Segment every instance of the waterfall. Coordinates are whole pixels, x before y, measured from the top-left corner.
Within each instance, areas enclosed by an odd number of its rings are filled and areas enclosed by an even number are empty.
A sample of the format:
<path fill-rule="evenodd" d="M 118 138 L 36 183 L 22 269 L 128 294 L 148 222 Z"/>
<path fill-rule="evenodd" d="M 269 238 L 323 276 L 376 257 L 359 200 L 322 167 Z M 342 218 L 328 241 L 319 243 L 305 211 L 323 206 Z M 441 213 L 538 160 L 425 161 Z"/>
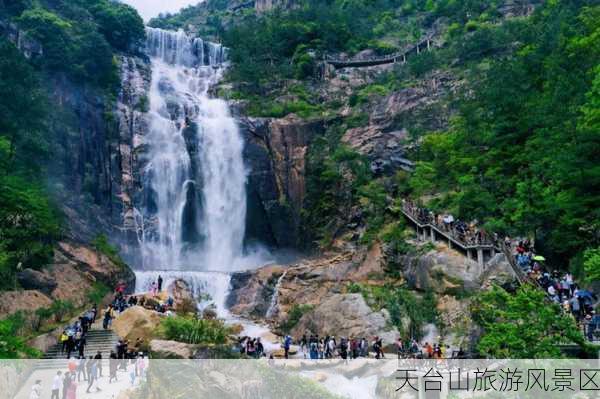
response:
<path fill-rule="evenodd" d="M 143 195 L 137 211 L 138 239 L 141 248 L 143 268 L 155 270 L 208 270 L 225 272 L 233 270 L 243 263 L 243 244 L 246 214 L 246 186 L 247 175 L 242 156 L 244 143 L 226 102 L 208 96 L 208 89 L 221 78 L 228 51 L 223 46 L 186 35 L 183 31 L 174 32 L 147 27 L 147 52 L 152 62 L 152 82 L 149 97 L 149 129 L 146 137 L 147 163 L 142 173 Z"/>
<path fill-rule="evenodd" d="M 201 308 L 210 303 L 215 305 L 217 309 L 219 317 L 229 317 L 225 304 L 230 285 L 231 277 L 228 273 L 210 272 L 195 272 L 173 271 L 138 271 L 136 274 L 136 285 L 135 292 L 149 292 L 152 283 L 157 281 L 159 274 L 163 279 L 163 289 L 168 291 L 173 283 L 177 280 L 184 280 L 188 285 L 192 294 L 196 298 L 201 298 Z"/>
<path fill-rule="evenodd" d="M 271 299 L 270 305 L 266 313 L 266 317 L 268 318 L 272 318 L 274 316 L 277 309 L 276 308 L 278 304 L 279 294 L 279 289 L 283 280 L 286 275 L 287 271 L 286 269 L 278 279 L 276 284 L 275 287 L 273 295 Z"/>

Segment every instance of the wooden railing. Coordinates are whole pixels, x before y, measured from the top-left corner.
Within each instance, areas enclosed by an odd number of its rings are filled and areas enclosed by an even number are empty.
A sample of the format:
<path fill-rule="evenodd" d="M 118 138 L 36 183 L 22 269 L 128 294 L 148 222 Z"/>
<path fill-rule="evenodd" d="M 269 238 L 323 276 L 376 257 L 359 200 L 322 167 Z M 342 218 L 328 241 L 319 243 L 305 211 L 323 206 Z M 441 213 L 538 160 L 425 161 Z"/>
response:
<path fill-rule="evenodd" d="M 361 67 L 379 65 L 400 62 L 406 62 L 407 57 L 412 53 L 419 54 L 421 50 L 425 48 L 430 51 L 431 47 L 431 42 L 434 34 L 430 32 L 427 36 L 417 43 L 402 51 L 387 55 L 366 58 L 352 59 L 345 59 L 329 56 L 325 56 L 325 62 L 337 68 L 352 67 Z"/>
<path fill-rule="evenodd" d="M 426 227 L 432 229 L 439 235 L 444 237 L 459 247 L 466 251 L 477 249 L 493 250 L 494 252 L 503 253 L 520 284 L 529 283 L 539 286 L 536 282 L 532 281 L 525 273 L 517 263 L 515 257 L 510 249 L 505 243 L 498 240 L 493 240 L 491 236 L 487 235 L 474 241 L 467 241 L 458 233 L 454 230 L 450 230 L 438 224 L 430 216 L 423 216 L 419 214 L 420 209 L 405 202 L 402 207 L 402 213 L 418 227 L 422 229 Z"/>

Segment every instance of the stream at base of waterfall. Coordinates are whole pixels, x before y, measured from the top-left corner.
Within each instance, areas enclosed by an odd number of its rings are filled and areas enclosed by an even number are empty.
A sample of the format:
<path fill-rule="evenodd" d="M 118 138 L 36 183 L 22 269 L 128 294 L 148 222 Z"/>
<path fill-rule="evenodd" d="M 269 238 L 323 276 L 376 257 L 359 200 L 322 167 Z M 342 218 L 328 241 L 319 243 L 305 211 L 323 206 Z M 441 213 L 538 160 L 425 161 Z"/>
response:
<path fill-rule="evenodd" d="M 220 80 L 227 65 L 227 49 L 219 44 L 192 37 L 181 30 L 177 32 L 147 27 L 146 49 L 152 68 L 152 80 L 149 95 L 148 129 L 144 139 L 146 148 L 141 176 L 143 189 L 141 199 L 136 203 L 135 216 L 137 236 L 141 255 L 141 264 L 136 271 L 136 293 L 148 292 L 150 286 L 161 275 L 167 290 L 174 281 L 181 279 L 186 282 L 199 302 L 201 309 L 213 303 L 219 317 L 231 324 L 241 324 L 244 328 L 241 334 L 253 337 L 270 337 L 263 342 L 267 351 L 280 348 L 267 327 L 234 316 L 227 310 L 226 299 L 230 289 L 231 272 L 259 267 L 271 261 L 267 250 L 244 248 L 247 170 L 243 158 L 244 141 L 225 101 L 209 96 L 209 90 Z"/>

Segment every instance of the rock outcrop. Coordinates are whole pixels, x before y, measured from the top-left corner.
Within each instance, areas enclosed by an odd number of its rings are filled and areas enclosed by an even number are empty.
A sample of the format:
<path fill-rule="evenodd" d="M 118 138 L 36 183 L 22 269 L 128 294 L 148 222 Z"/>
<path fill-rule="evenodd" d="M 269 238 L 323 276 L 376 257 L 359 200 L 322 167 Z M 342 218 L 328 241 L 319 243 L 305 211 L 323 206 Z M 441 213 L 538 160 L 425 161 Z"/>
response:
<path fill-rule="evenodd" d="M 168 292 L 170 292 L 173 298 L 174 302 L 174 307 L 176 311 L 180 311 L 185 312 L 194 311 L 197 307 L 197 302 L 189 285 L 187 282 L 181 279 L 177 279 L 168 288 Z"/>
<path fill-rule="evenodd" d="M 150 341 L 150 351 L 153 358 L 162 359 L 188 359 L 192 358 L 197 347 L 198 346 L 175 341 L 163 340 L 154 339 Z"/>
<path fill-rule="evenodd" d="M 113 289 L 119 283 L 125 283 L 131 290 L 135 285 L 135 276 L 129 268 L 114 263 L 105 255 L 88 246 L 68 241 L 58 242 L 55 249 L 53 262 L 40 271 L 27 269 L 18 275 L 18 280 L 26 290 L 10 291 L 0 293 L 0 318 L 14 313 L 20 310 L 31 313 L 40 308 L 49 307 L 54 300 L 70 301 L 75 307 L 80 307 L 89 303 L 88 296 L 96 283 L 101 283 Z"/>
<path fill-rule="evenodd" d="M 311 311 L 304 315 L 302 317 L 292 331 L 292 336 L 300 336 L 304 334 L 334 335 L 338 337 L 347 337 L 359 338 L 363 337 L 370 339 L 375 336 L 379 336 L 388 344 L 395 342 L 399 335 L 398 331 L 390 326 L 389 315 L 385 311 L 374 312 L 367 304 L 361 294 L 336 294 L 327 298 Z"/>
<path fill-rule="evenodd" d="M 290 8 L 294 6 L 297 2 L 296 0 L 255 0 L 255 7 L 256 11 L 261 12 L 271 11 L 276 8 Z"/>
<path fill-rule="evenodd" d="M 369 283 L 371 277 L 381 276 L 384 272 L 383 263 L 372 259 L 377 257 L 378 249 L 365 252 L 333 254 L 314 259 L 307 259 L 287 267 L 271 266 L 248 272 L 234 273 L 231 280 L 232 289 L 228 298 L 228 304 L 233 312 L 250 318 L 265 317 L 275 291 L 275 285 L 279 282 L 275 316 L 273 322 L 278 323 L 285 320 L 289 311 L 294 304 L 302 304 L 318 306 L 329 296 L 344 293 L 349 282 Z"/>
<path fill-rule="evenodd" d="M 46 294 L 50 294 L 57 286 L 57 282 L 51 278 L 47 275 L 39 271 L 31 269 L 26 269 L 16 275 L 20 286 L 27 290 L 38 290 Z"/>
<path fill-rule="evenodd" d="M 113 323 L 113 329 L 120 338 L 134 342 L 140 338 L 145 343 L 149 343 L 155 335 L 163 317 L 166 317 L 153 310 L 148 310 L 139 306 L 135 306 L 129 308 L 115 319 Z"/>

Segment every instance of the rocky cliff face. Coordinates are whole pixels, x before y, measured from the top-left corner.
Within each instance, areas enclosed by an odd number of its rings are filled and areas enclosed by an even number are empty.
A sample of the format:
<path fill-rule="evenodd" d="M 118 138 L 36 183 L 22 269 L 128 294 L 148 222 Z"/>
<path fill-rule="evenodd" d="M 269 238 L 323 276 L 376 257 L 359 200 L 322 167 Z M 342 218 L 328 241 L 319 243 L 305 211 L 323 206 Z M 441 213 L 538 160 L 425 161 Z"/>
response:
<path fill-rule="evenodd" d="M 84 242 L 92 240 L 102 232 L 116 242 L 130 243 L 135 240 L 135 230 L 133 218 L 133 199 L 139 191 L 139 153 L 143 148 L 142 134 L 145 130 L 146 93 L 150 83 L 150 73 L 148 64 L 143 58 L 121 57 L 120 61 L 122 82 L 116 102 L 90 88 L 74 84 L 61 77 L 55 77 L 49 81 L 52 100 L 56 105 L 56 110 L 51 128 L 56 141 L 51 167 L 52 185 L 66 218 L 68 236 L 74 240 Z"/>
<path fill-rule="evenodd" d="M 269 11 L 275 8 L 288 8 L 292 7 L 296 4 L 296 0 L 255 0 L 255 7 L 256 11 L 261 12 Z"/>
<path fill-rule="evenodd" d="M 353 336 L 365 334 L 382 336 L 390 344 L 399 332 L 390 327 L 390 317 L 387 311 L 376 311 L 369 308 L 360 294 L 348 293 L 348 285 L 357 283 L 366 286 L 382 286 L 386 284 L 401 284 L 417 293 L 433 291 L 437 298 L 437 309 L 442 322 L 443 332 L 433 325 L 429 325 L 424 333 L 436 337 L 443 333 L 451 344 L 461 345 L 468 341 L 471 328 L 469 308 L 470 296 L 478 290 L 488 287 L 492 281 L 497 285 L 513 279 L 509 265 L 500 257 L 482 270 L 476 262 L 470 261 L 460 254 L 441 245 L 434 250 L 419 250 L 409 255 L 391 256 L 383 245 L 375 244 L 368 250 L 361 248 L 349 248 L 335 254 L 326 254 L 314 259 L 307 259 L 289 266 L 269 266 L 257 270 L 237 273 L 232 276 L 231 291 L 227 303 L 233 313 L 256 319 L 266 319 L 276 328 L 287 320 L 290 311 L 296 305 L 306 305 L 310 307 L 291 331 L 296 337 L 308 332 L 321 335 L 332 333 Z"/>
<path fill-rule="evenodd" d="M 88 246 L 68 241 L 63 241 L 58 244 L 55 250 L 53 262 L 41 271 L 26 269 L 17 275 L 18 281 L 23 290 L 13 291 L 5 291 L 0 294 L 0 319 L 18 311 L 23 311 L 29 314 L 40 308 L 48 307 L 55 300 L 69 301 L 77 308 L 86 305 L 89 301 L 88 296 L 96 283 L 101 283 L 112 289 L 119 283 L 125 283 L 130 290 L 135 286 L 135 276 L 130 269 L 114 263 L 105 255 Z"/>
<path fill-rule="evenodd" d="M 124 57 L 121 64 L 121 90 L 118 97 L 117 108 L 118 139 L 114 159 L 116 168 L 115 179 L 119 184 L 115 185 L 112 195 L 115 203 L 112 217 L 119 232 L 123 256 L 133 264 L 137 253 L 138 245 L 138 227 L 135 203 L 140 203 L 140 197 L 142 193 L 141 173 L 147 162 L 143 155 L 147 147 L 143 137 L 148 130 L 148 119 L 147 114 L 149 107 L 148 93 L 151 82 L 151 70 L 149 62 L 145 59 Z"/>
<path fill-rule="evenodd" d="M 248 199 L 247 238 L 281 247 L 294 247 L 299 245 L 301 220 L 300 215 L 303 206 L 305 194 L 305 173 L 307 153 L 311 140 L 325 130 L 325 122 L 321 120 L 313 121 L 306 121 L 291 115 L 282 119 L 252 118 L 240 118 L 240 123 L 246 142 L 244 153 L 245 162 L 250 172 L 248 183 Z"/>

